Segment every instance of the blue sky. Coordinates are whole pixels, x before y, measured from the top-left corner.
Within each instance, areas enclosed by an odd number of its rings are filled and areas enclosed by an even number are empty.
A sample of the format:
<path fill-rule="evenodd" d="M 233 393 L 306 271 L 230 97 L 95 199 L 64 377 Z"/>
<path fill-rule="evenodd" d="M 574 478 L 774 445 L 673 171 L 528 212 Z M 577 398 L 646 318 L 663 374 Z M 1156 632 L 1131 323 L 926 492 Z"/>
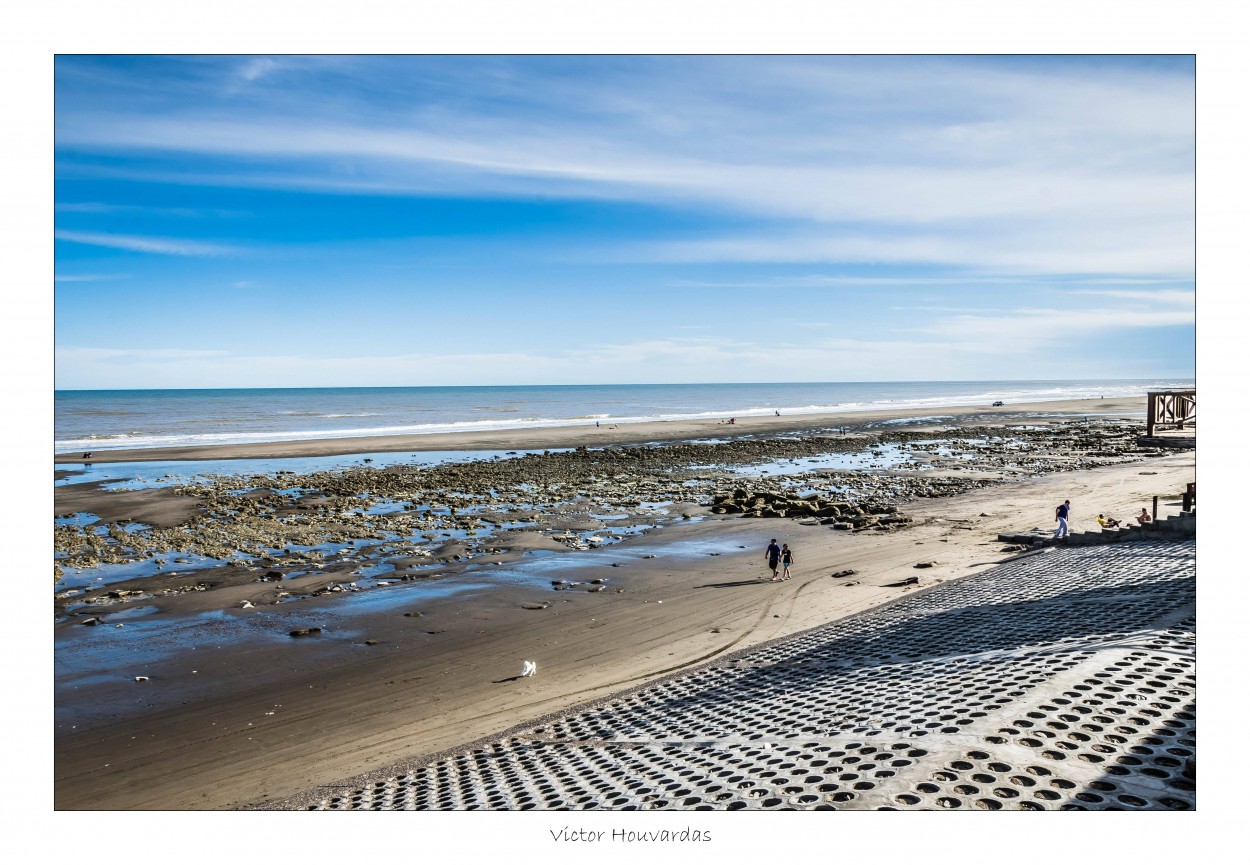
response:
<path fill-rule="evenodd" d="M 338 57 L 59 57 L 56 62 L 56 364 L 58 388 L 306 386 L 1191 376 L 1194 350 L 1194 65 L 1190 57 Z"/>

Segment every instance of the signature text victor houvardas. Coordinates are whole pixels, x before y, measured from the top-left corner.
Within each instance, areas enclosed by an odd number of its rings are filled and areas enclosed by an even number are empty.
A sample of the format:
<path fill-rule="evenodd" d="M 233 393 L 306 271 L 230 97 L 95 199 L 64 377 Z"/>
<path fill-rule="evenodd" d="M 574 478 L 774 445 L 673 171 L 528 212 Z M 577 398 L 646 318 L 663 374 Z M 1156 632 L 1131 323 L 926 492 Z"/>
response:
<path fill-rule="evenodd" d="M 709 830 L 701 830 L 688 827 L 680 830 L 630 830 L 618 829 L 610 830 L 576 829 L 565 826 L 557 830 L 547 830 L 555 842 L 635 842 L 668 843 L 709 842 L 713 839 Z"/>

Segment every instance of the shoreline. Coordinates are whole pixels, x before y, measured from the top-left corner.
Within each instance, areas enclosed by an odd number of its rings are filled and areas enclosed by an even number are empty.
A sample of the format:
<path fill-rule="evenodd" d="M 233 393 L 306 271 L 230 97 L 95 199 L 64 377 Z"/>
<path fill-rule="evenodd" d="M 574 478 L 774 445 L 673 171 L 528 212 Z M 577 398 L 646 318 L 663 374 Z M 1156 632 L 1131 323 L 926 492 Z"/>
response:
<path fill-rule="evenodd" d="M 58 685 L 54 793 L 56 809 L 223 809 L 257 807 L 384 768 L 416 762 L 548 715 L 586 704 L 989 568 L 1015 554 L 996 534 L 1050 525 L 1055 501 L 1072 498 L 1074 530 L 1089 529 L 1099 511 L 1125 517 L 1156 495 L 1170 499 L 1193 477 L 1195 453 L 1184 450 L 1117 463 L 1026 474 L 952 495 L 913 498 L 901 506 L 913 522 L 895 532 L 830 531 L 834 526 L 784 519 L 747 519 L 704 504 L 681 504 L 680 512 L 694 516 L 599 549 L 570 552 L 532 527 L 482 541 L 494 549 L 454 565 L 448 558 L 469 541 L 447 541 L 436 576 L 356 596 L 303 597 L 275 606 L 277 588 L 303 593 L 396 554 L 378 550 L 329 568 L 297 566 L 286 583 L 268 583 L 249 573 L 234 582 L 205 573 L 211 589 L 125 602 L 103 613 L 110 627 L 85 629 L 71 619 L 56 625 L 58 655 L 75 674 Z M 857 433 L 874 420 L 951 415 L 903 429 L 956 428 L 994 424 L 1038 426 L 1042 460 L 1066 465 L 1083 447 L 1054 420 L 1082 429 L 1080 414 L 1106 416 L 1139 414 L 1145 398 L 1067 401 L 1010 407 L 747 419 L 730 428 L 711 422 L 691 432 L 661 423 L 609 430 L 617 439 L 593 438 L 594 428 L 563 428 L 594 446 L 707 438 L 742 439 L 724 446 L 737 452 L 767 443 L 764 435 L 857 422 Z M 114 492 L 83 489 L 81 507 L 112 501 L 117 520 L 180 523 L 186 514 L 170 511 L 167 491 Z M 792 582 L 769 583 L 762 552 L 771 536 L 788 542 L 800 553 Z M 526 479 L 565 480 L 541 467 L 568 462 L 574 473 L 614 454 L 525 456 Z M 479 573 L 511 568 L 529 575 L 473 595 Z M 563 530 L 604 529 L 603 517 L 575 512 L 555 516 Z M 552 591 L 552 577 L 610 583 L 607 590 Z M 160 629 L 170 647 L 146 657 L 142 629 Z M 135 652 L 121 648 L 106 673 L 98 667 L 112 644 L 133 639 Z M 648 474 L 640 469 L 627 481 L 640 491 L 613 494 L 641 499 Z M 302 442 L 351 452 L 358 440 Z M 539 676 L 518 678 L 522 658 L 538 662 Z M 291 640 L 290 629 L 314 625 L 318 634 Z M 997 473 L 992 455 L 983 454 L 985 473 Z M 962 475 L 959 465 L 945 464 L 937 473 Z M 199 579 L 170 572 L 171 585 Z M 125 618 L 134 605 L 147 613 Z"/>
<path fill-rule="evenodd" d="M 154 448 L 113 449 L 92 453 L 91 463 L 141 462 L 214 459 L 219 460 L 353 455 L 359 453 L 497 450 L 534 450 L 681 441 L 691 439 L 759 434 L 787 434 L 839 426 L 861 427 L 871 423 L 941 415 L 951 417 L 925 426 L 958 425 L 976 416 L 988 423 L 1025 424 L 1039 419 L 1021 416 L 1027 413 L 1066 415 L 1134 416 L 1144 414 L 1146 396 L 1104 399 L 1084 399 L 1012 404 L 1003 406 L 938 406 L 796 415 L 741 417 L 732 426 L 721 420 L 658 421 L 604 426 L 572 425 L 463 432 L 329 438 L 235 444 L 170 446 Z M 81 452 L 54 454 L 55 465 L 83 464 Z"/>
<path fill-rule="evenodd" d="M 1008 557 L 995 534 L 1046 524 L 1055 500 L 1070 497 L 1078 506 L 1073 527 L 1088 528 L 1097 512 L 1125 513 L 1152 493 L 1178 489 L 1194 475 L 1192 451 L 1135 462 L 1030 478 L 939 499 L 918 500 L 907 507 L 917 524 L 896 534 L 850 534 L 783 520 L 746 520 L 726 514 L 664 531 L 665 546 L 686 539 L 716 539 L 724 553 L 646 558 L 638 554 L 656 538 L 628 541 L 603 552 L 621 567 L 587 558 L 580 571 L 617 577 L 625 593 L 566 593 L 516 585 L 467 604 L 454 598 L 421 604 L 421 618 L 404 617 L 409 605 L 397 604 L 356 619 L 349 632 L 333 629 L 316 639 L 231 643 L 180 651 L 141 685 L 125 678 L 141 669 L 124 669 L 109 690 L 149 705 L 126 717 L 56 731 L 56 808 L 60 809 L 219 809 L 261 805 L 390 766 L 408 763 L 726 655 L 888 603 L 907 594 L 992 567 Z M 768 583 L 760 550 L 771 535 L 785 538 L 803 553 L 792 582 Z M 539 676 L 516 680 L 522 657 L 538 660 Z M 920 561 L 935 561 L 915 588 L 904 584 Z M 158 691 L 168 691 L 165 706 L 148 704 Z M 254 611 L 230 611 L 227 617 L 242 621 Z M 847 580 L 829 577 L 848 568 L 857 572 Z M 552 601 L 547 609 L 525 608 L 531 601 Z"/>

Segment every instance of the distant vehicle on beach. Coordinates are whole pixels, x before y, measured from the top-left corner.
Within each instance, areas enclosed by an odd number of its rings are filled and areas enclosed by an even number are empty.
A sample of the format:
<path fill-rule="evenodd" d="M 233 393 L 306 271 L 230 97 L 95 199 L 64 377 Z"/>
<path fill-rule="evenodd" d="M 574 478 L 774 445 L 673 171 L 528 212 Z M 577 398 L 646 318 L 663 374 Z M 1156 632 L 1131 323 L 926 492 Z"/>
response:
<path fill-rule="evenodd" d="M 992 403 L 992 407 L 1000 407 L 1004 406 L 1004 402 L 1000 400 Z"/>

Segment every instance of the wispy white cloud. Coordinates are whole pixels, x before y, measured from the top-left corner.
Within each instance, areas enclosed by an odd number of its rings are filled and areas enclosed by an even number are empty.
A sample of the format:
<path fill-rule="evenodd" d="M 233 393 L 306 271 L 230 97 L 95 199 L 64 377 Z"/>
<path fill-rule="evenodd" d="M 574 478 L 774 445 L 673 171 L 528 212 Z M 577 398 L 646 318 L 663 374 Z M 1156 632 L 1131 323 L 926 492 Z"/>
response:
<path fill-rule="evenodd" d="M 1088 361 L 1126 345 L 1153 346 L 1146 333 L 1193 324 L 1193 75 L 1183 63 L 1141 64 L 1130 59 L 860 58 L 277 58 L 202 57 L 130 62 L 58 60 L 58 173 L 82 200 L 58 208 L 59 241 L 168 256 L 246 255 L 259 260 L 244 273 L 206 275 L 207 284 L 251 290 L 276 307 L 307 287 L 306 339 L 286 353 L 69 351 L 57 363 L 80 386 L 242 386 L 821 379 L 944 378 L 1083 376 L 1102 371 Z M 418 352 L 373 348 L 376 318 L 341 319 L 345 285 L 386 300 L 408 317 L 460 315 L 441 301 L 449 297 L 491 311 L 456 340 L 431 332 Z M 663 321 L 647 322 L 632 308 L 598 307 L 591 327 L 581 304 L 551 303 L 545 325 L 565 335 L 556 344 L 522 323 L 534 310 L 514 300 L 550 285 L 571 295 L 575 278 L 669 305 Z M 153 217 L 218 216 L 211 205 L 240 202 L 267 215 L 236 241 L 216 226 L 211 237 Z M 66 343 L 95 339 L 111 298 L 82 290 L 86 304 L 58 318 Z M 698 289 L 794 290 L 765 338 L 742 313 L 757 297 Z M 426 209 L 367 196 L 428 196 L 458 200 L 445 235 Z M 242 312 L 214 308 L 224 346 Z M 144 261 L 148 289 L 178 261 Z M 152 310 L 146 340 L 167 331 L 164 311 Z M 352 195 L 334 199 L 272 195 L 272 189 Z M 92 201 L 105 188 L 144 206 Z M 166 183 L 126 195 L 131 178 Z M 1186 346 L 1188 335 L 1168 330 L 1170 346 Z M 61 282 L 88 281 L 89 274 L 65 273 Z"/>
<path fill-rule="evenodd" d="M 1150 303 L 1176 305 L 1184 307 L 1193 307 L 1196 301 L 1196 293 L 1192 290 L 1170 289 L 1142 290 L 1092 289 L 1073 289 L 1070 294 L 1079 295 L 1087 295 Z"/>
<path fill-rule="evenodd" d="M 55 282 L 89 282 L 110 281 L 128 278 L 125 274 L 57 274 L 54 278 Z"/>
<path fill-rule="evenodd" d="M 956 276 L 913 275 L 903 276 L 840 275 L 819 275 L 779 276 L 753 280 L 720 280 L 674 279 L 666 281 L 665 285 L 673 288 L 818 289 L 865 286 L 870 287 L 979 286 L 1003 285 L 1064 288 L 1067 282 L 1047 274 L 974 273 L 965 271 Z M 1183 277 L 1137 278 L 1084 277 L 1079 281 L 1085 285 L 1127 285 L 1156 286 L 1185 284 L 1191 281 Z M 1118 296 L 1158 297 L 1164 294 L 1162 289 L 1121 290 L 1081 289 L 1085 293 Z M 1193 290 L 1173 289 L 1177 297 L 1184 295 L 1193 300 Z"/>
<path fill-rule="evenodd" d="M 1166 302 L 1154 308 L 1137 305 L 1114 307 L 1089 307 L 1075 297 L 1067 308 L 1020 308 L 1000 311 L 988 310 L 974 312 L 934 309 L 932 318 L 925 323 L 908 326 L 905 330 L 925 339 L 949 342 L 952 349 L 970 356 L 993 356 L 1009 359 L 1044 351 L 1085 339 L 1096 339 L 1100 334 L 1125 332 L 1140 329 L 1192 326 L 1195 320 L 1193 308 Z M 1089 376 L 1097 371 L 1087 370 Z M 1131 371 L 1121 370 L 1125 376 Z"/>
<path fill-rule="evenodd" d="M 238 77 L 247 82 L 254 82 L 280 68 L 279 62 L 272 58 L 255 58 L 245 61 L 237 73 Z"/>
<path fill-rule="evenodd" d="M 247 216 L 246 211 L 212 208 L 162 207 L 158 206 L 121 204 L 101 202 L 59 202 L 55 204 L 55 212 L 82 214 L 105 214 L 134 213 L 157 216 L 200 217 L 213 217 L 222 218 Z"/>
<path fill-rule="evenodd" d="M 608 261 L 650 260 L 677 263 L 741 262 L 762 264 L 807 263 L 886 265 L 937 265 L 970 269 L 974 273 L 986 271 L 999 275 L 1074 274 L 1154 274 L 1176 279 L 1192 278 L 1194 258 L 1191 225 L 1169 217 L 1150 224 L 1126 225 L 1103 224 L 1098 232 L 1089 221 L 1056 222 L 1045 226 L 1000 224 L 982 226 L 975 232 L 961 226 L 944 226 L 922 231 L 885 229 L 870 233 L 861 227 L 818 229 L 809 227 L 787 232 L 764 230 L 693 241 L 663 241 L 582 252 L 586 259 Z"/>
<path fill-rule="evenodd" d="M 891 331 L 867 331 L 861 336 L 835 335 L 825 323 L 777 320 L 779 327 L 764 338 L 727 340 L 716 334 L 690 334 L 680 325 L 671 326 L 676 335 L 634 340 L 605 340 L 594 345 L 501 351 L 444 351 L 350 354 L 252 354 L 200 349 L 131 349 L 70 347 L 57 349 L 58 379 L 68 387 L 130 386 L 135 387 L 213 386 L 220 387 L 410 385 L 415 381 L 433 385 L 564 383 L 827 380 L 832 369 L 842 380 L 906 380 L 918 377 L 940 379 L 1091 377 L 1108 371 L 1089 368 L 1086 358 L 1061 350 L 1075 339 L 1096 340 L 1106 333 L 1193 325 L 1192 310 L 1161 304 L 1154 308 L 1012 308 L 975 312 L 934 306 L 921 324 L 903 323 Z M 1123 376 L 1171 374 L 1165 359 L 1154 359 L 1159 367 L 1109 370 Z"/>
<path fill-rule="evenodd" d="M 961 285 L 1037 283 L 1037 277 L 1007 276 L 981 276 L 967 274 L 960 276 L 921 276 L 886 277 L 846 275 L 815 275 L 784 277 L 742 281 L 677 279 L 667 281 L 666 285 L 676 288 L 718 288 L 821 289 L 860 286 L 938 286 Z"/>
<path fill-rule="evenodd" d="M 63 346 L 56 349 L 57 363 L 65 362 L 80 363 L 97 363 L 122 360 L 129 361 L 162 361 L 195 360 L 230 357 L 230 352 L 222 350 L 188 349 L 180 348 L 109 348 Z"/>
<path fill-rule="evenodd" d="M 58 143 L 66 156 L 83 151 L 196 154 L 219 163 L 188 170 L 187 180 L 364 192 L 607 199 L 719 210 L 777 222 L 730 235 L 652 244 L 620 254 L 649 254 L 662 261 L 847 262 L 931 263 L 1015 271 L 1149 276 L 1192 272 L 1193 173 L 1193 78 L 1188 74 L 1062 64 L 1015 66 L 954 58 L 635 58 L 631 61 L 483 58 L 461 63 L 344 59 L 311 102 L 282 87 L 273 58 L 253 58 L 232 69 L 234 79 L 266 83 L 242 103 L 178 105 L 157 113 L 80 111 L 58 116 Z M 179 171 L 146 166 L 130 170 L 176 177 Z M 298 80 L 306 88 L 314 72 L 304 68 Z"/>
<path fill-rule="evenodd" d="M 139 252 L 177 256 L 206 257 L 235 254 L 240 251 L 237 247 L 192 240 L 92 232 L 59 230 L 54 233 L 55 239 L 76 243 Z"/>

